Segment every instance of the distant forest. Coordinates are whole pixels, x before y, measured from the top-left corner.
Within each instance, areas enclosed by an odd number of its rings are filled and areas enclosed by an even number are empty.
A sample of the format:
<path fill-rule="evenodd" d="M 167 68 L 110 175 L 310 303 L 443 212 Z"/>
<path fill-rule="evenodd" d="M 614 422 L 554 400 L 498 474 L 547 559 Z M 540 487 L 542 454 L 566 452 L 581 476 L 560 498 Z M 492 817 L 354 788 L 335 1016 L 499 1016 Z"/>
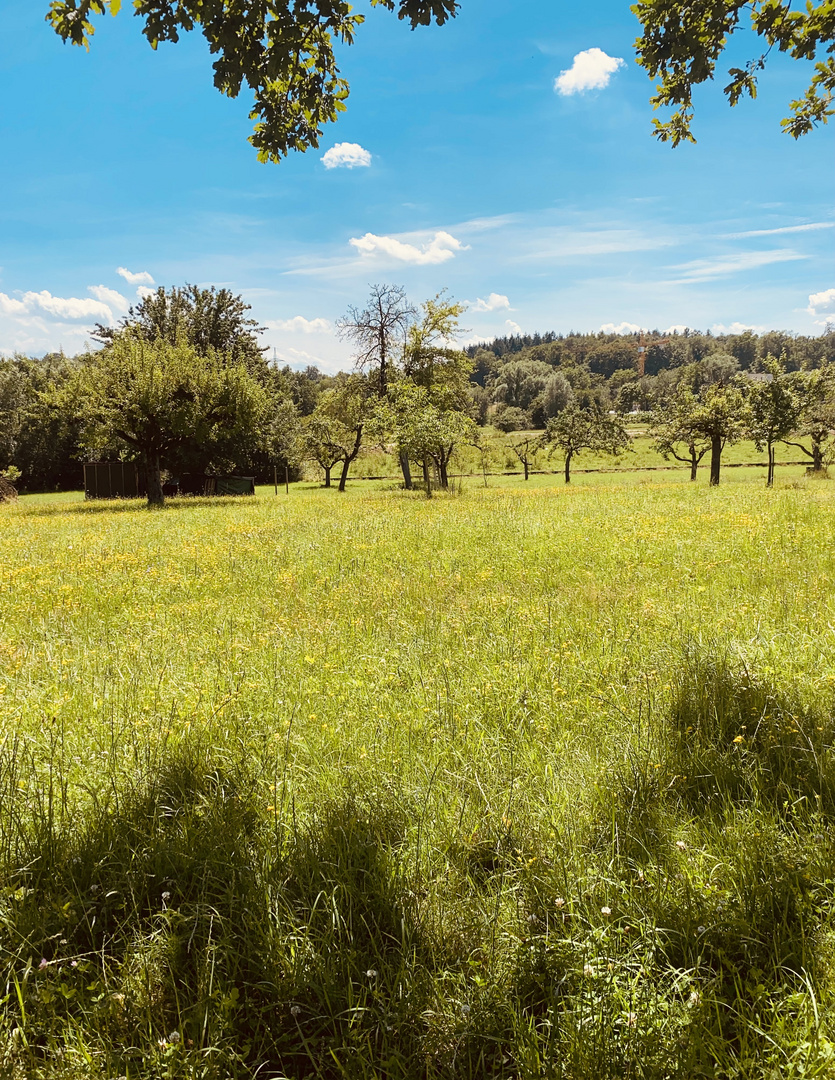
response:
<path fill-rule="evenodd" d="M 757 372 L 768 355 L 783 359 L 787 371 L 811 370 L 835 362 L 835 327 L 827 327 L 822 335 L 814 337 L 772 331 L 759 335 L 751 332 L 717 335 L 688 330 L 666 336 L 658 331 L 642 334 L 559 334 L 552 332 L 503 337 L 465 349 L 472 362 L 473 398 L 478 407 L 476 417 L 482 424 L 489 420 L 501 429 L 544 428 L 547 420 L 561 410 L 566 397 L 572 394 L 581 405 L 592 403 L 624 413 L 648 411 L 669 398 L 682 381 L 696 391 L 712 383 L 727 382 L 740 371 Z"/>

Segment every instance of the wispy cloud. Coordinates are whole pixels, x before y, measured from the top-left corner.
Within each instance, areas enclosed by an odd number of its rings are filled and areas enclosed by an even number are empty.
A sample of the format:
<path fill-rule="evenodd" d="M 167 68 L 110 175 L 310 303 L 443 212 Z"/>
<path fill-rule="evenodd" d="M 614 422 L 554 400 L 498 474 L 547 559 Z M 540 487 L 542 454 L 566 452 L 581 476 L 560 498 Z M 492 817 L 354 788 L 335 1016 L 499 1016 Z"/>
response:
<path fill-rule="evenodd" d="M 517 255 L 512 257 L 516 261 L 553 259 L 560 260 L 654 250 L 675 245 L 681 241 L 673 235 L 666 234 L 659 229 L 643 229 L 619 227 L 607 228 L 588 228 L 565 226 L 548 227 L 532 223 L 525 231 L 520 230 L 516 239 Z"/>
<path fill-rule="evenodd" d="M 509 330 L 511 334 L 522 334 L 522 329 L 520 325 L 513 320 L 507 319 L 505 322 L 505 327 Z"/>
<path fill-rule="evenodd" d="M 494 293 L 490 293 L 486 299 L 478 298 L 475 303 L 470 303 L 468 306 L 470 311 L 475 312 L 492 312 L 505 309 L 510 310 L 510 305 L 509 298 L 505 295 Z"/>
<path fill-rule="evenodd" d="M 419 247 L 391 236 L 379 236 L 369 232 L 360 238 L 351 238 L 350 243 L 363 257 L 386 256 L 395 260 L 416 265 L 436 265 L 454 258 L 456 252 L 467 250 L 467 246 L 446 231 L 437 231 L 430 242 Z"/>
<path fill-rule="evenodd" d="M 799 260 L 807 257 L 790 249 L 777 249 L 769 251 L 741 253 L 718 256 L 712 258 L 693 260 L 672 268 L 681 275 L 671 284 L 683 284 L 707 282 L 731 275 L 755 270 L 771 264 Z"/>
<path fill-rule="evenodd" d="M 135 273 L 123 267 L 119 267 L 116 272 L 127 281 L 130 285 L 155 285 L 154 279 L 150 273 L 146 271 L 137 272 Z"/>
<path fill-rule="evenodd" d="M 555 81 L 554 90 L 564 97 L 594 89 L 601 89 L 606 87 L 615 71 L 626 63 L 622 58 L 612 57 L 599 48 L 595 47 L 576 54 L 570 69 L 562 71 Z"/>
<path fill-rule="evenodd" d="M 342 167 L 352 169 L 356 167 L 370 167 L 372 158 L 371 153 L 360 145 L 355 143 L 343 142 L 337 144 L 328 150 L 321 159 L 327 170 Z"/>
<path fill-rule="evenodd" d="M 816 222 L 768 229 L 751 230 L 742 232 L 728 234 L 728 238 L 745 238 L 796 233 L 800 233 L 835 228 L 835 222 Z"/>

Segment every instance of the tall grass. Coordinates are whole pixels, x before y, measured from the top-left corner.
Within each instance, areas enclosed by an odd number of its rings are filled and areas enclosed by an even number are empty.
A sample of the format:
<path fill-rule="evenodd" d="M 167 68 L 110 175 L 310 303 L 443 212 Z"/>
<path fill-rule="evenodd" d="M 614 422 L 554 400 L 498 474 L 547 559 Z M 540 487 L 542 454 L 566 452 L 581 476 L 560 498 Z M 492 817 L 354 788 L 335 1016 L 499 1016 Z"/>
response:
<path fill-rule="evenodd" d="M 237 501 L 176 501 L 161 514 L 126 505 L 26 502 L 0 511 L 0 716 L 0 1072 L 13 1077 L 648 1077 L 832 1077 L 834 731 L 832 495 L 825 483 L 761 490 L 753 484 L 492 488 L 428 500 L 395 491 L 304 492 Z"/>

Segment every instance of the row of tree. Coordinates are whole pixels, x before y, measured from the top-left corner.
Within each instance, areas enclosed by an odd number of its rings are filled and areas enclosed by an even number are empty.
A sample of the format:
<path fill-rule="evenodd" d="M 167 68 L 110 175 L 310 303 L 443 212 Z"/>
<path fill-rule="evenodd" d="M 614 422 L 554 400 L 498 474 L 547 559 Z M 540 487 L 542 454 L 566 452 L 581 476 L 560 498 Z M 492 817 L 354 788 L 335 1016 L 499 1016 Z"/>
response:
<path fill-rule="evenodd" d="M 775 444 L 782 439 L 800 447 L 817 471 L 826 465 L 834 426 L 832 332 L 817 338 L 739 335 L 727 340 L 689 333 L 661 341 L 657 336 L 549 335 L 537 340 L 505 339 L 477 349 L 461 350 L 454 344 L 464 306 L 441 294 L 414 308 L 400 287 L 375 285 L 364 308 L 351 308 L 337 329 L 353 345 L 355 372 L 327 377 L 314 368 L 298 372 L 268 364 L 247 305 L 227 289 L 160 289 L 143 299 L 116 327 L 96 327 L 101 348 L 71 359 L 56 354 L 37 361 L 19 356 L 0 362 L 0 469 L 31 491 L 77 486 L 80 460 L 129 459 L 144 463 L 150 502 L 161 503 L 164 473 L 242 472 L 262 480 L 311 460 L 322 468 L 327 486 L 336 471 L 341 490 L 362 447 L 374 446 L 397 453 L 406 488 L 412 486 L 412 465 L 417 465 L 430 491 L 430 472 L 446 487 L 452 453 L 465 442 L 486 452 L 482 426 L 489 422 L 506 432 L 527 473 L 537 451 L 563 453 L 568 481 L 573 459 L 584 449 L 618 454 L 628 448 L 627 414 L 646 413 L 657 449 L 690 465 L 693 477 L 705 453 L 711 452 L 711 482 L 718 482 L 722 447 L 746 435 L 768 451 L 772 481 Z M 780 361 L 761 350 L 771 344 L 783 344 Z M 654 349 L 671 363 L 652 372 Z"/>
<path fill-rule="evenodd" d="M 789 372 L 784 358 L 766 357 L 760 373 L 736 375 L 730 383 L 718 380 L 695 389 L 684 381 L 650 413 L 648 431 L 654 449 L 667 459 L 673 458 L 690 466 L 690 479 L 695 481 L 701 460 L 710 453 L 710 484 L 719 484 L 722 453 L 727 446 L 746 438 L 752 440 L 759 451 L 767 451 L 767 486 L 773 486 L 777 444 L 784 443 L 798 449 L 808 458 L 811 471 L 821 475 L 835 458 L 835 364 L 805 372 Z M 613 455 L 628 449 L 630 441 L 624 416 L 571 402 L 547 426 L 538 443 L 535 436 L 516 437 L 515 445 L 529 452 L 543 446 L 558 447 L 564 454 L 566 483 L 570 480 L 571 459 L 584 448 Z"/>

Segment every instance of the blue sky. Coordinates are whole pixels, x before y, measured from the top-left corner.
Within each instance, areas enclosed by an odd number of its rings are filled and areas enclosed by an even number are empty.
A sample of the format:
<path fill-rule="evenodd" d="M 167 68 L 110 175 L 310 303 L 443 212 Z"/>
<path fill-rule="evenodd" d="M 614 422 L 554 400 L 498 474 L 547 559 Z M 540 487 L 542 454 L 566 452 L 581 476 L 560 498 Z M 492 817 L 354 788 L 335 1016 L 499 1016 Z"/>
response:
<path fill-rule="evenodd" d="M 696 93 L 696 145 L 672 149 L 651 138 L 650 81 L 633 60 L 637 25 L 625 0 L 571 6 L 536 0 L 510 6 L 503 0 L 463 0 L 460 16 L 445 27 L 411 30 L 392 15 L 375 8 L 340 62 L 352 88 L 347 114 L 326 129 L 320 148 L 276 165 L 260 165 L 249 142 L 248 100 L 227 100 L 213 89 L 208 49 L 197 34 L 152 52 L 128 6 L 117 18 L 101 18 L 89 53 L 63 45 L 43 20 L 48 0 L 0 0 L 0 194 L 0 352 L 80 351 L 94 323 L 118 320 L 143 287 L 189 283 L 224 285 L 243 295 L 266 330 L 263 340 L 281 361 L 333 370 L 351 364 L 346 346 L 335 337 L 334 324 L 352 303 L 361 307 L 371 283 L 400 283 L 417 302 L 444 289 L 470 306 L 463 321 L 466 341 L 518 331 L 594 331 L 609 327 L 778 329 L 819 334 L 828 315 L 835 320 L 835 124 L 796 142 L 780 133 L 779 120 L 808 83 L 810 65 L 777 56 L 770 59 L 757 100 L 728 109 L 718 82 Z M 756 42 L 742 38 L 728 55 L 724 68 L 756 54 Z M 583 91 L 578 70 L 601 84 Z"/>

